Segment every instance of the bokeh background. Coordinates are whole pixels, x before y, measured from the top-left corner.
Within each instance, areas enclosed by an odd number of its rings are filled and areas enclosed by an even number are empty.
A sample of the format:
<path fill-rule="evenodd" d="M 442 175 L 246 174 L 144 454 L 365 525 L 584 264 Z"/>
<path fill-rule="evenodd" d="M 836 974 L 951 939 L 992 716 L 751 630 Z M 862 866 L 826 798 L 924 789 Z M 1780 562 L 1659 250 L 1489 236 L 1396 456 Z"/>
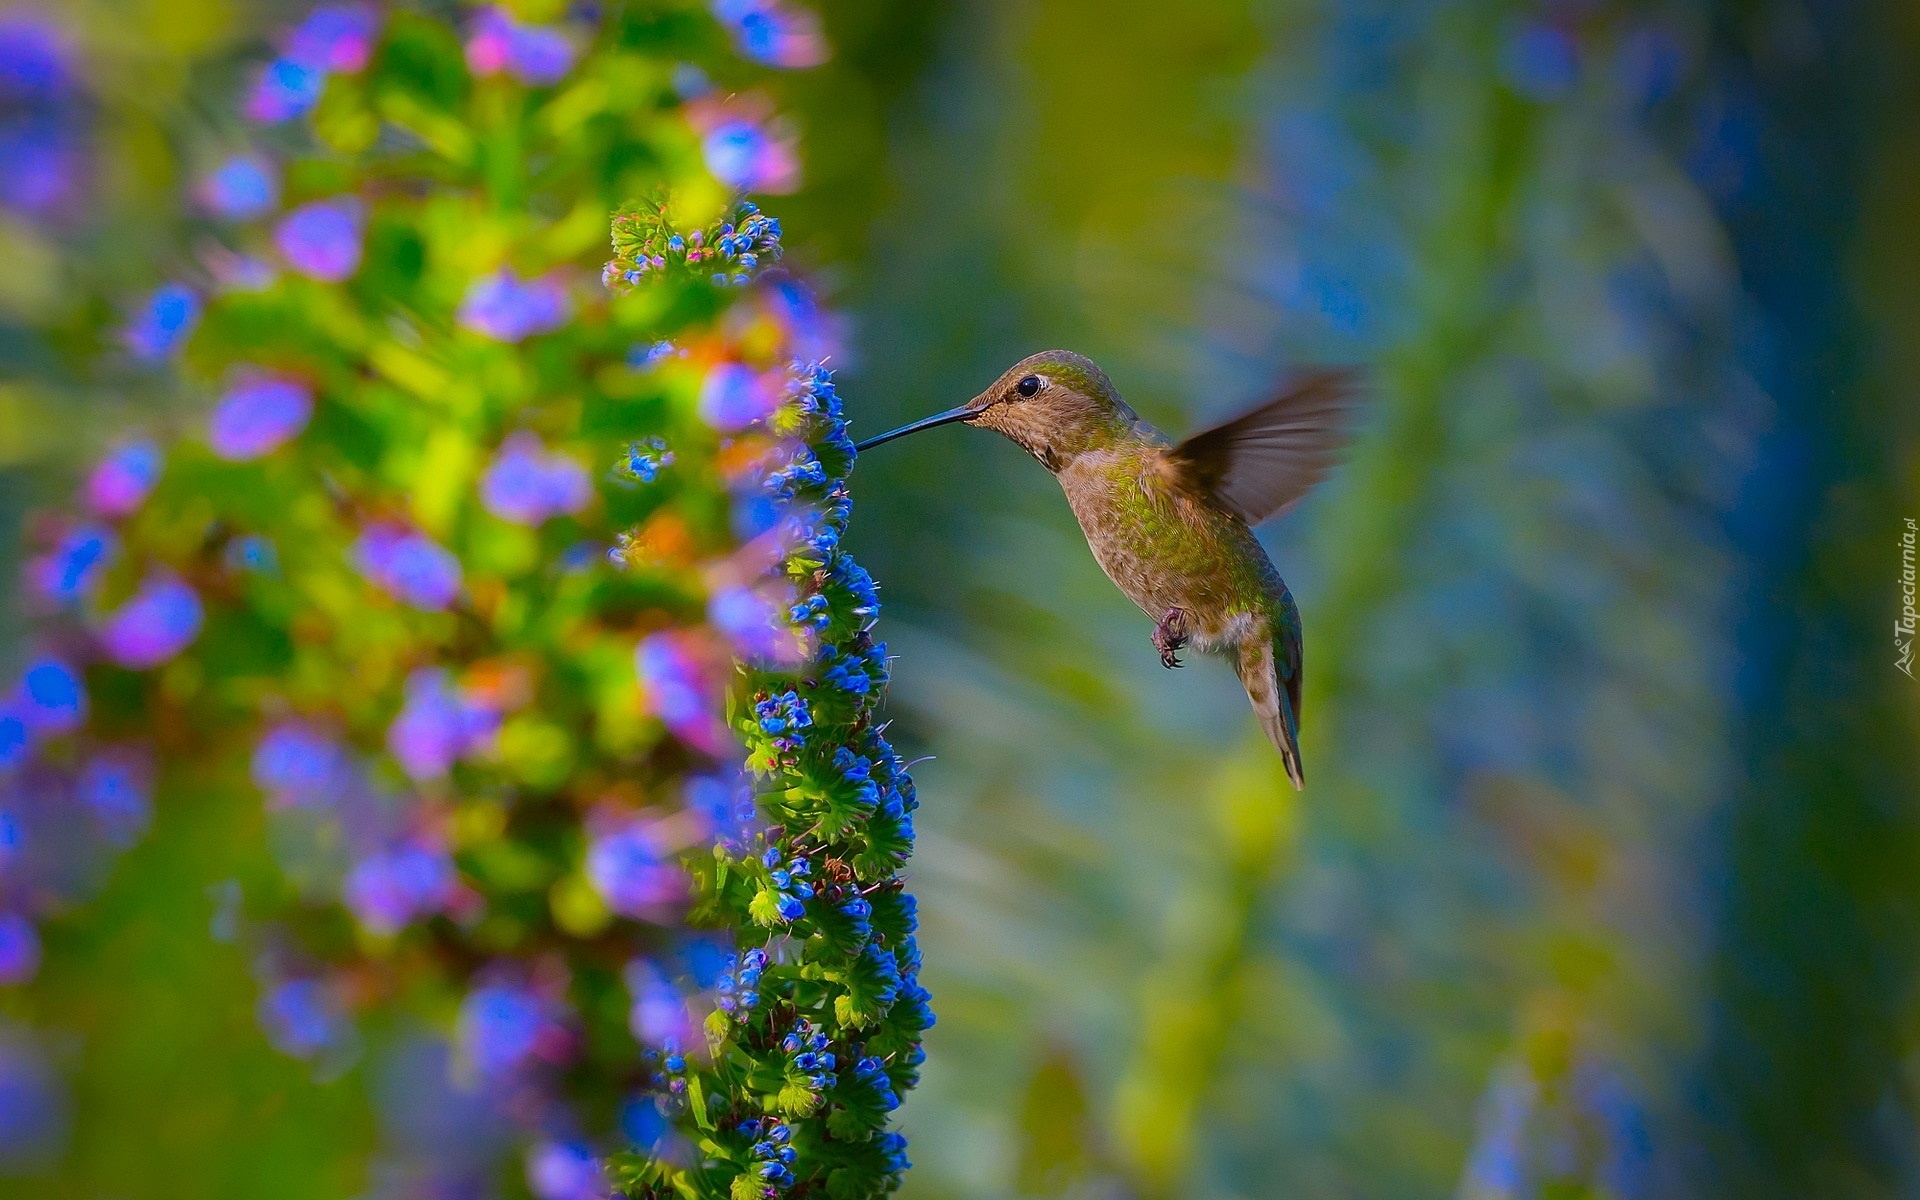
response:
<path fill-rule="evenodd" d="M 877 451 L 855 473 L 853 549 L 883 586 L 895 741 L 925 761 L 914 887 L 937 1014 L 923 1085 L 905 1105 L 913 1197 L 1900 1197 L 1920 1195 L 1920 687 L 1894 668 L 1902 522 L 1919 514 L 1920 10 L 1894 2 L 1518 3 L 1507 0 L 977 0 L 818 0 L 833 59 L 792 79 L 783 103 L 800 128 L 804 185 L 778 204 L 791 254 L 846 319 L 840 388 L 862 434 L 965 400 L 1021 354 L 1061 345 L 1096 357 L 1143 415 L 1177 433 L 1249 401 L 1289 367 L 1363 364 L 1371 398 L 1347 466 L 1264 537 L 1305 612 L 1307 794 L 1292 793 L 1223 665 L 1162 672 L 1141 618 L 1097 571 L 1052 481 L 1007 443 L 951 428 Z M 0 1088 L 0 1185 L 9 1197 L 357 1196 L 384 1098 L 361 1071 L 325 1083 L 265 1045 L 241 954 L 207 939 L 208 888 L 263 851 L 188 812 L 125 856 L 85 915 L 54 930 L 34 1003 L 71 1031 L 42 1064 L 66 1080 L 62 1112 Z M 0 566 L 15 579 L 20 521 L 165 393 L 100 396 L 65 375 L 101 296 L 139 294 L 177 265 L 182 134 L 227 120 L 214 102 L 298 6 L 225 0 L 70 0 L 29 12 L 64 29 L 76 68 L 56 104 L 3 77 L 5 153 L 20 163 L 57 132 L 83 188 L 0 218 Z"/>

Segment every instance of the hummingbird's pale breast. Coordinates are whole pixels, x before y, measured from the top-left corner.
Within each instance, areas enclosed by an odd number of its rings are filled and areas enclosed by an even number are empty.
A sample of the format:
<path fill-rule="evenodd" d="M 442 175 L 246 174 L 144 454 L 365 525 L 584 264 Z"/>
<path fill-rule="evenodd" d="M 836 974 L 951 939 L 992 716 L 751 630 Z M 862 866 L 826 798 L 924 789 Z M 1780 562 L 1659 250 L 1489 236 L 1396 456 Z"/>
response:
<path fill-rule="evenodd" d="M 1064 464 L 1057 475 L 1099 565 L 1129 599 L 1157 622 L 1172 608 L 1185 610 L 1194 641 L 1202 649 L 1223 649 L 1242 642 L 1283 608 L 1286 594 L 1283 582 L 1249 527 L 1224 509 L 1206 502 L 1183 485 L 1163 446 L 1144 441 L 1136 444 L 1085 453 Z"/>

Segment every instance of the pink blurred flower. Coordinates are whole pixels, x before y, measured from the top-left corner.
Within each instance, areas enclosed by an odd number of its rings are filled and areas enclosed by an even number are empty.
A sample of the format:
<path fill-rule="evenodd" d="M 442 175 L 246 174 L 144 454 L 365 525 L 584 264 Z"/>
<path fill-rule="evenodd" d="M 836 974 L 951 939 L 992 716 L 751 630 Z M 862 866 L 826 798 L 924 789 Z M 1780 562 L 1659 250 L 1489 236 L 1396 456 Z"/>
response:
<path fill-rule="evenodd" d="M 357 197 L 342 196 L 312 202 L 295 209 L 282 218 L 275 229 L 275 244 L 288 265 L 300 273 L 324 282 L 339 282 L 351 277 L 358 269 L 361 261 L 364 218 L 363 205 Z"/>
<path fill-rule="evenodd" d="M 523 281 L 506 270 L 478 279 L 470 286 L 459 311 L 458 320 L 461 325 L 496 341 L 513 343 L 561 328 L 569 317 L 569 302 L 564 283 L 554 275 Z"/>
<path fill-rule="evenodd" d="M 314 398 L 307 384 L 294 380 L 254 374 L 242 378 L 225 393 L 210 419 L 208 440 L 216 456 L 232 461 L 249 461 L 263 457 L 298 435 L 310 420 Z"/>
<path fill-rule="evenodd" d="M 701 137 L 703 154 L 709 172 L 722 184 L 744 191 L 785 194 L 799 187 L 799 164 L 793 132 L 774 117 L 771 107 L 762 97 L 750 96 L 703 97 L 686 104 L 687 119 Z"/>
<path fill-rule="evenodd" d="M 448 608 L 458 596 L 463 578 L 459 560 L 450 552 L 422 534 L 396 526 L 378 525 L 368 528 L 355 543 L 351 557 L 364 576 L 396 598 L 416 608 L 432 611 Z"/>
<path fill-rule="evenodd" d="M 735 432 L 769 416 L 777 409 L 784 395 L 786 381 L 784 371 L 757 372 L 741 363 L 728 361 L 715 364 L 707 372 L 702 381 L 697 403 L 700 416 L 712 427 L 722 432 Z"/>
<path fill-rule="evenodd" d="M 344 900 L 363 927 L 377 934 L 393 934 L 415 919 L 454 910 L 461 904 L 463 891 L 454 867 L 444 848 L 426 839 L 411 839 L 364 857 L 354 866 L 345 883 Z"/>
<path fill-rule="evenodd" d="M 719 718 L 720 699 L 709 656 L 693 636 L 680 631 L 665 631 L 649 635 L 636 646 L 635 658 L 644 710 L 660 719 L 672 733 L 696 748 L 717 753 L 725 744 L 726 732 Z"/>
<path fill-rule="evenodd" d="M 586 507 L 592 497 L 592 485 L 585 469 L 567 455 L 547 452 L 537 435 L 521 431 L 508 437 L 481 479 L 481 497 L 486 509 L 503 520 L 524 525 L 538 525 L 555 516 L 574 513 Z"/>
<path fill-rule="evenodd" d="M 610 1194 L 603 1166 L 590 1147 L 577 1143 L 542 1141 L 529 1148 L 526 1163 L 526 1176 L 529 1189 L 538 1200 L 602 1200 Z"/>
<path fill-rule="evenodd" d="M 778 67 L 797 68 L 817 66 L 829 58 L 829 47 L 820 30 L 819 20 L 813 12 L 775 0 L 712 0 L 712 9 L 717 19 L 728 28 L 740 53 L 751 60 Z"/>
<path fill-rule="evenodd" d="M 654 1048 L 690 1044 L 698 1028 L 686 999 L 657 964 L 647 959 L 635 959 L 622 972 L 630 994 L 629 1027 L 635 1038 L 643 1045 Z"/>
<path fill-rule="evenodd" d="M 412 673 L 406 682 L 404 706 L 388 730 L 388 748 L 409 776 L 418 781 L 443 777 L 458 760 L 492 747 L 500 725 L 500 711 L 481 702 L 455 685 L 448 670 L 425 667 Z"/>
<path fill-rule="evenodd" d="M 334 4 L 318 6 L 286 36 L 285 51 L 287 57 L 327 72 L 356 73 L 369 64 L 379 16 L 375 8 L 367 4 Z"/>
<path fill-rule="evenodd" d="M 136 442 L 122 446 L 108 454 L 95 468 L 89 477 L 85 489 L 87 503 L 95 512 L 108 517 L 125 516 L 138 509 L 158 481 L 163 467 L 162 455 L 157 446 L 148 442 Z"/>
<path fill-rule="evenodd" d="M 550 86 L 563 78 L 572 67 L 577 52 L 570 35 L 562 28 L 520 22 L 498 8 L 488 7 L 475 12 L 465 48 L 468 64 L 476 75 L 488 76 L 506 73 L 531 86 Z"/>
<path fill-rule="evenodd" d="M 647 920 L 659 920 L 672 905 L 686 897 L 688 878 L 671 856 L 664 840 L 650 823 L 637 819 L 602 822 L 603 827 L 596 831 L 589 845 L 586 862 L 586 875 L 611 910 L 623 916 Z"/>
<path fill-rule="evenodd" d="M 203 614 L 200 598 L 190 586 L 168 575 L 151 575 L 128 601 L 105 619 L 98 636 L 106 655 L 117 664 L 134 669 L 147 669 L 168 661 L 192 643 L 200 630 Z"/>

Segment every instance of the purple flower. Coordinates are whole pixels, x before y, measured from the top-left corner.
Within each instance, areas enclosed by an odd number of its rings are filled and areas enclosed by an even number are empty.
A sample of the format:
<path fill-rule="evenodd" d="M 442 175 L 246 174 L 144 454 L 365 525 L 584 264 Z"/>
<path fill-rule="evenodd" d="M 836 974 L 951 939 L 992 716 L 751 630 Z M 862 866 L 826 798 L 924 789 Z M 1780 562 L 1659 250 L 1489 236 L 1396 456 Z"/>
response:
<path fill-rule="evenodd" d="M 279 198 L 279 181 L 277 171 L 271 162 L 257 155 L 243 154 L 227 159 L 201 181 L 198 191 L 200 201 L 213 215 L 232 220 L 245 220 L 264 215 L 275 207 Z"/>
<path fill-rule="evenodd" d="M 481 480 L 481 497 L 486 508 L 501 519 L 521 525 L 537 525 L 554 516 L 578 512 L 588 504 L 592 495 L 591 482 L 584 468 L 566 455 L 547 452 L 537 436 L 522 431 L 507 438 Z"/>
<path fill-rule="evenodd" d="M 294 270 L 320 281 L 339 282 L 351 277 L 361 263 L 364 208 L 360 200 L 349 195 L 309 203 L 293 210 L 281 219 L 275 230 L 275 243 L 284 259 Z"/>
<path fill-rule="evenodd" d="M 629 1027 L 636 1039 L 647 1046 L 680 1045 L 690 1041 L 697 1028 L 684 998 L 656 963 L 638 958 L 627 965 L 623 973 L 632 1001 L 629 1013 Z"/>
<path fill-rule="evenodd" d="M 314 807 L 326 804 L 351 783 L 351 767 L 345 749 L 334 739 L 302 721 L 284 722 L 268 731 L 257 744 L 250 763 L 253 781 L 280 807 Z"/>
<path fill-rule="evenodd" d="M 117 540 L 111 531 L 99 526 L 83 525 L 67 532 L 56 547 L 48 554 L 32 561 L 27 570 L 29 584 L 35 592 L 56 603 L 68 603 L 89 594 L 98 581 L 101 573 L 117 550 Z"/>
<path fill-rule="evenodd" d="M 128 750 L 110 750 L 90 759 L 81 770 L 76 785 L 77 798 L 88 809 L 107 842 L 118 847 L 130 846 L 150 825 L 152 810 L 151 769 L 143 756 Z"/>
<path fill-rule="evenodd" d="M 48 24 L 22 14 L 10 13 L 0 17 L 0 108 L 7 118 L 0 121 L 0 203 L 21 212 L 45 216 L 59 214 L 76 196 L 83 157 L 75 81 L 68 63 L 69 53 L 58 32 Z"/>
<path fill-rule="evenodd" d="M 80 677 L 68 664 L 49 656 L 31 663 L 23 673 L 13 710 L 32 733 L 56 735 L 72 731 L 84 721 L 87 708 L 86 693 Z"/>
<path fill-rule="evenodd" d="M 702 150 L 709 173 L 723 184 L 745 191 L 790 192 L 799 184 L 799 164 L 791 135 L 773 122 L 771 107 L 763 98 L 751 95 L 722 98 L 705 97 L 687 104 L 687 118 L 702 139 Z"/>
<path fill-rule="evenodd" d="M 717 747 L 720 742 L 716 712 L 718 707 L 710 671 L 692 643 L 683 635 L 663 631 L 644 638 L 636 648 L 636 668 L 642 688 L 643 708 L 661 720 L 672 733 L 700 749 Z"/>
<path fill-rule="evenodd" d="M 136 442 L 122 446 L 108 454 L 96 467 L 88 479 L 85 489 L 87 503 L 96 513 L 111 517 L 125 516 L 137 510 L 157 483 L 163 469 L 163 458 L 157 446 L 148 442 Z"/>
<path fill-rule="evenodd" d="M 568 297 L 563 282 L 552 276 L 525 281 L 504 270 L 477 280 L 470 286 L 458 314 L 460 325 L 497 341 L 511 343 L 561 328 L 569 315 Z"/>
<path fill-rule="evenodd" d="M 698 399 L 698 413 L 709 425 L 722 432 L 735 432 L 769 416 L 778 406 L 783 396 L 783 380 L 779 372 L 757 373 L 739 362 L 722 362 L 712 367 L 703 379 Z"/>
<path fill-rule="evenodd" d="M 182 284 L 168 283 L 157 289 L 141 307 L 122 334 L 122 340 L 136 358 L 150 362 L 165 359 L 189 337 L 201 314 L 201 300 L 194 291 Z"/>
<path fill-rule="evenodd" d="M 299 434 L 310 420 L 314 404 L 311 388 L 299 381 L 255 374 L 234 384 L 221 399 L 209 422 L 209 441 L 216 455 L 230 461 L 248 461 L 263 457 Z"/>
<path fill-rule="evenodd" d="M 579 1143 L 543 1141 L 529 1148 L 526 1164 L 526 1176 L 529 1188 L 537 1200 L 601 1200 L 610 1194 L 600 1161 L 589 1147 Z"/>
<path fill-rule="evenodd" d="M 41 956 L 40 940 L 32 923 L 17 912 L 0 913 L 0 985 L 12 985 L 28 981 L 37 973 Z"/>
<path fill-rule="evenodd" d="M 493 983 L 471 992 L 462 1004 L 456 1023 L 456 1039 L 465 1060 L 484 1077 L 497 1077 L 530 1063 L 559 1030 L 546 1001 L 526 988 Z"/>
<path fill-rule="evenodd" d="M 728 28 L 740 53 L 751 60 L 778 67 L 795 68 L 817 66 L 828 59 L 828 46 L 820 32 L 818 19 L 810 11 L 790 7 L 775 0 L 712 0 L 712 9 L 717 19 Z"/>
<path fill-rule="evenodd" d="M 371 6 L 360 4 L 320 5 L 285 37 L 282 56 L 267 66 L 259 77 L 243 108 L 247 118 L 268 124 L 284 121 L 308 112 L 318 102 L 329 74 L 361 71 L 370 60 L 378 16 Z"/>
<path fill-rule="evenodd" d="M 364 4 L 319 5 L 288 35 L 285 45 L 286 57 L 326 72 L 354 73 L 364 69 L 370 60 L 379 15 L 372 6 Z"/>
<path fill-rule="evenodd" d="M 459 899 L 460 886 L 452 864 L 442 848 L 415 840 L 365 857 L 353 869 L 346 880 L 344 900 L 364 928 L 381 936 L 396 933 L 413 919 L 450 909 Z"/>
<path fill-rule="evenodd" d="M 731 584 L 717 588 L 709 598 L 708 620 L 726 636 L 738 656 L 751 661 L 795 665 L 807 655 L 802 634 L 787 620 L 792 598 L 790 586 L 782 591 L 779 584 L 768 582 L 756 587 Z"/>
<path fill-rule="evenodd" d="M 448 608 L 458 596 L 462 579 L 459 561 L 451 552 L 419 533 L 389 526 L 376 526 L 367 530 L 356 542 L 353 553 L 355 563 L 364 576 L 396 598 L 418 609 L 433 611 Z"/>
<path fill-rule="evenodd" d="M 344 1017 L 338 1010 L 330 989 L 318 979 L 294 979 L 279 983 L 262 995 L 258 1003 L 258 1020 L 270 1043 L 280 1052 L 294 1058 L 307 1059 L 315 1057 L 337 1041 L 341 1034 Z"/>
<path fill-rule="evenodd" d="M 189 585 L 169 576 L 151 576 L 130 599 L 106 619 L 98 635 L 108 657 L 121 666 L 137 669 L 153 668 L 175 656 L 193 642 L 200 630 L 203 612 L 200 599 Z"/>
<path fill-rule="evenodd" d="M 667 858 L 665 845 L 649 824 L 634 819 L 599 834 L 590 842 L 586 863 L 586 875 L 612 911 L 628 917 L 651 919 L 659 917 L 663 909 L 686 895 L 685 874 Z"/>
<path fill-rule="evenodd" d="M 794 171 L 791 149 L 772 137 L 759 123 L 744 119 L 733 119 L 718 124 L 704 134 L 702 149 L 710 173 L 723 184 L 742 190 L 782 192 L 791 190 Z"/>
<path fill-rule="evenodd" d="M 557 28 L 518 22 L 499 8 L 482 8 L 475 14 L 465 49 L 468 64 L 476 75 L 487 76 L 508 73 L 530 86 L 550 86 L 563 78 L 572 67 L 576 54 L 573 43 L 564 31 Z"/>
<path fill-rule="evenodd" d="M 317 103 L 324 88 L 326 76 L 324 71 L 289 57 L 283 57 L 268 64 L 261 70 L 243 106 L 243 113 L 248 119 L 265 124 L 284 122 L 307 112 Z"/>
<path fill-rule="evenodd" d="M 414 671 L 406 683 L 404 706 L 390 727 L 387 740 L 390 751 L 413 780 L 442 778 L 457 760 L 491 748 L 500 726 L 500 712 L 487 705 L 476 702 L 453 684 L 451 674 L 443 669 L 425 668 Z"/>

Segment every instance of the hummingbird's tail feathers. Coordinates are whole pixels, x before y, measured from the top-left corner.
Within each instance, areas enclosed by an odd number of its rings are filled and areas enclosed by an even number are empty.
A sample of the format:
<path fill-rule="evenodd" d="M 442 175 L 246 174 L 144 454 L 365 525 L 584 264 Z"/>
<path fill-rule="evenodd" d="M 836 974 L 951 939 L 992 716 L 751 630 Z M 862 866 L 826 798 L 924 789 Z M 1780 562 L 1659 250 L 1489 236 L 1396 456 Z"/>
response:
<path fill-rule="evenodd" d="M 1298 743 L 1298 711 L 1289 690 L 1278 677 L 1274 644 L 1261 640 L 1241 647 L 1237 659 L 1237 668 L 1256 714 L 1265 732 L 1281 755 L 1288 776 L 1298 790 L 1304 790 L 1304 774 Z"/>

